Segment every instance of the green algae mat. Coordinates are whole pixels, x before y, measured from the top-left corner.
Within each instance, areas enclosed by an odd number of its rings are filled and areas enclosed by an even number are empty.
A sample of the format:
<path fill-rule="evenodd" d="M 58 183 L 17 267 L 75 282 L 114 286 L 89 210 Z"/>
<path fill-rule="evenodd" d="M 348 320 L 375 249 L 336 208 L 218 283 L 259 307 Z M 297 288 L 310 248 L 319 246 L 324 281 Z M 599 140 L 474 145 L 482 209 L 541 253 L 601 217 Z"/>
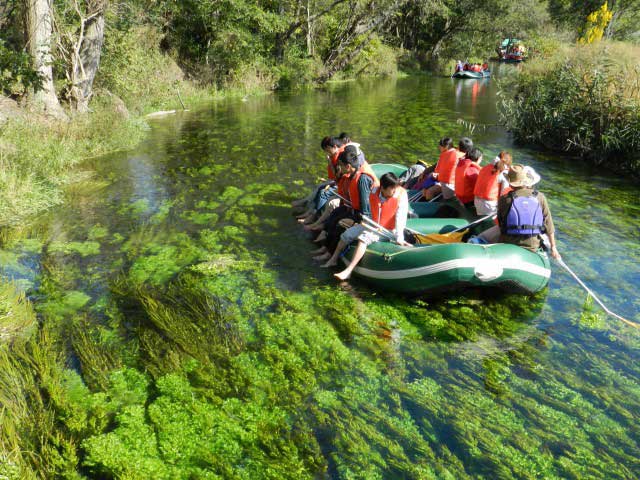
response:
<path fill-rule="evenodd" d="M 412 164 L 419 158 L 435 161 L 439 136 L 467 134 L 458 118 L 480 125 L 496 123 L 494 85 L 476 93 L 459 81 L 410 79 L 345 84 L 323 91 L 218 104 L 156 123 L 139 150 L 95 161 L 96 181 L 74 186 L 67 205 L 21 229 L 1 233 L 0 270 L 7 283 L 0 290 L 0 478 L 235 479 L 334 479 L 595 478 L 631 479 L 640 476 L 640 333 L 602 314 L 562 270 L 554 267 L 549 288 L 532 297 L 471 291 L 427 298 L 407 298 L 375 292 L 356 280 L 341 287 L 310 261 L 311 243 L 292 218 L 289 205 L 325 171 L 319 144 L 323 135 L 348 131 L 373 162 Z M 631 182 L 513 146 L 503 130 L 488 127 L 473 136 L 487 158 L 508 147 L 516 161 L 532 165 L 544 178 L 538 187 L 549 197 L 563 257 L 616 312 L 638 322 L 640 267 L 639 194 Z"/>

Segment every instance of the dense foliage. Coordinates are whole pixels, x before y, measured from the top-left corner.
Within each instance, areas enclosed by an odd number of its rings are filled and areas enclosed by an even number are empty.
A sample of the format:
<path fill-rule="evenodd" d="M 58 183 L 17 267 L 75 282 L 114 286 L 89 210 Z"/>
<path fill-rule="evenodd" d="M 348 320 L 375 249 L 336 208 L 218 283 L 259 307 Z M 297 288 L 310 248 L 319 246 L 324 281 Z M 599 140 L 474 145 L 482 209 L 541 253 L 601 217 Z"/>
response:
<path fill-rule="evenodd" d="M 639 50 L 626 44 L 597 44 L 588 46 L 574 47 L 569 51 L 562 49 L 543 63 L 527 66 L 517 78 L 515 89 L 505 89 L 502 105 L 503 120 L 521 141 L 543 145 L 554 150 L 563 151 L 586 158 L 597 165 L 607 163 L 613 170 L 630 170 L 640 172 L 640 90 L 640 71 L 637 61 Z"/>
<path fill-rule="evenodd" d="M 571 30 L 577 35 L 584 34 L 584 29 L 587 25 L 587 17 L 594 12 L 602 8 L 605 2 L 608 9 L 612 13 L 612 17 L 605 31 L 605 37 L 609 39 L 622 40 L 638 40 L 640 33 L 638 22 L 640 18 L 640 0 L 590 0 L 549 0 L 549 11 L 552 17 L 558 24 Z"/>

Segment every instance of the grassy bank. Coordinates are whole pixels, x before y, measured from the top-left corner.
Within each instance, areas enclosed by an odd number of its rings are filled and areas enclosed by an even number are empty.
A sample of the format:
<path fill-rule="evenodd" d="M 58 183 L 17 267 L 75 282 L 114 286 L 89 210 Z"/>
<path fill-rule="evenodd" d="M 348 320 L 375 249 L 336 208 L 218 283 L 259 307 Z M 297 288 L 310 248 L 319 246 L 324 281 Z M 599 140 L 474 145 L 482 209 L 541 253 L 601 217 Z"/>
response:
<path fill-rule="evenodd" d="M 565 45 L 548 57 L 524 66 L 522 72 L 516 79 L 515 91 L 506 88 L 502 103 L 502 113 L 503 121 L 519 141 L 541 145 L 555 151 L 564 151 L 597 165 L 604 164 L 617 171 L 630 171 L 640 175 L 640 68 L 637 63 L 640 53 L 640 47 L 621 42 L 602 42 L 594 45 Z"/>
<path fill-rule="evenodd" d="M 181 109 L 183 102 L 187 107 L 222 98 L 267 92 L 270 87 L 255 71 L 248 71 L 220 89 L 190 81 L 170 56 L 162 52 L 160 47 L 161 35 L 151 28 L 140 28 L 123 33 L 117 32 L 106 40 L 100 72 L 96 82 L 90 113 L 86 115 L 70 115 L 69 122 L 57 121 L 34 114 L 25 109 L 0 124 L 0 226 L 15 225 L 23 222 L 28 218 L 62 202 L 65 185 L 92 175 L 80 166 L 85 159 L 132 148 L 143 139 L 148 128 L 144 115 L 159 110 Z"/>

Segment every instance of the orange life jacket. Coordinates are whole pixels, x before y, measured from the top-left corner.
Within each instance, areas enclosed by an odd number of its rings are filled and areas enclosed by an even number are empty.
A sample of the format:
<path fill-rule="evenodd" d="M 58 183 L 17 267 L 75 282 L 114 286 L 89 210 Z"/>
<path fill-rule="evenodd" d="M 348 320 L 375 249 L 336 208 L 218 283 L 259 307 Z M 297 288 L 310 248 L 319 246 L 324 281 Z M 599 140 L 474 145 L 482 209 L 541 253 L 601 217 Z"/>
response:
<path fill-rule="evenodd" d="M 456 168 L 455 177 L 455 196 L 464 204 L 465 204 L 474 200 L 474 190 L 477 178 L 477 173 L 480 171 L 481 167 L 467 158 L 461 159 Z"/>
<path fill-rule="evenodd" d="M 337 184 L 337 193 L 343 198 L 348 199 L 349 195 L 349 189 L 350 175 L 345 173 L 338 179 Z M 341 198 L 341 204 L 345 203 Z"/>
<path fill-rule="evenodd" d="M 370 203 L 372 219 L 383 227 L 389 230 L 395 229 L 396 221 L 396 215 L 399 204 L 399 200 L 402 195 L 406 195 L 406 190 L 401 187 L 397 187 L 394 196 L 385 200 L 382 204 L 380 198 L 380 189 L 378 188 L 371 191 L 370 198 Z"/>
<path fill-rule="evenodd" d="M 458 161 L 459 155 L 460 152 L 454 148 L 452 148 L 441 153 L 434 172 L 438 174 L 437 180 L 442 183 L 451 184 L 455 182 L 455 168 Z"/>
<path fill-rule="evenodd" d="M 351 205 L 354 210 L 359 211 L 361 206 L 358 184 L 361 175 L 368 175 L 373 180 L 373 184 L 372 188 L 375 188 L 379 186 L 379 180 L 367 162 L 364 162 L 358 171 L 357 171 L 351 175 L 348 188 L 349 193 L 348 197 L 352 205 Z"/>
<path fill-rule="evenodd" d="M 474 189 L 474 196 L 489 201 L 497 201 L 500 194 L 500 186 L 498 181 L 502 173 L 493 165 L 489 164 L 481 168 Z"/>
<path fill-rule="evenodd" d="M 335 172 L 337 167 L 339 154 L 344 151 L 345 145 L 338 148 L 336 153 L 330 157 L 328 159 L 327 169 L 328 173 L 328 178 L 331 180 L 335 180 L 336 178 Z"/>

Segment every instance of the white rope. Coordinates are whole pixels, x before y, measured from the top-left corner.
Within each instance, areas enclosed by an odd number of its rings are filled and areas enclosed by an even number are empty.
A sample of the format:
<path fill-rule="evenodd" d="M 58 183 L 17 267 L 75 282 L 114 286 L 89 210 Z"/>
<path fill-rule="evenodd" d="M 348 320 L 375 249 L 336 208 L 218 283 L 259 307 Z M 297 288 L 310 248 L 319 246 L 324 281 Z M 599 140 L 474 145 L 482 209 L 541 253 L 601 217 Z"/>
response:
<path fill-rule="evenodd" d="M 557 263 L 565 269 L 579 284 L 582 288 L 586 290 L 589 295 L 598 303 L 607 314 L 614 317 L 635 328 L 640 328 L 640 324 L 630 321 L 615 313 L 608 309 L 600 299 L 595 295 L 593 291 L 588 288 L 586 284 L 570 269 L 562 259 L 556 259 Z"/>

